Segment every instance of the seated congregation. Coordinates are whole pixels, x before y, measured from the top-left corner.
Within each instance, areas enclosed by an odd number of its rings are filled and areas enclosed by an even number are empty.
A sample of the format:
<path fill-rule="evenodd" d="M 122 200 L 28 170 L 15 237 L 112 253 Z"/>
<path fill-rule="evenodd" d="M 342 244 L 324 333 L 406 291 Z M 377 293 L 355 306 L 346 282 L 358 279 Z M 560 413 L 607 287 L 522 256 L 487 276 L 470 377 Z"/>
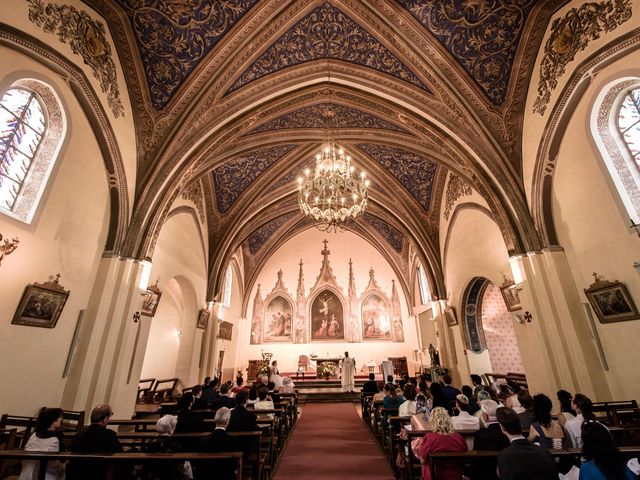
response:
<path fill-rule="evenodd" d="M 398 478 L 433 480 L 525 480 L 529 479 L 632 480 L 640 473 L 637 459 L 640 454 L 640 414 L 636 401 L 594 403 L 585 394 L 557 391 L 557 409 L 547 395 L 539 393 L 532 396 L 523 385 L 483 382 L 479 375 L 471 375 L 472 386 L 464 385 L 459 389 L 452 385 L 452 378 L 447 373 L 433 383 L 429 372 L 414 378 L 405 375 L 396 385 L 392 376 L 385 383 L 378 381 L 375 393 L 370 388 L 362 393 L 363 419 L 376 436 Z"/>
<path fill-rule="evenodd" d="M 258 380 L 246 387 L 239 376 L 235 385 L 230 381 L 219 386 L 219 379 L 206 379 L 206 383 L 188 389 L 179 396 L 176 402 L 157 405 L 168 413 L 137 414 L 133 419 L 113 419 L 113 411 L 110 405 L 98 405 L 90 412 L 90 425 L 84 426 L 84 411 L 79 422 L 71 423 L 69 419 L 80 412 L 67 412 L 59 408 L 42 408 L 37 418 L 3 415 L 0 421 L 0 433 L 9 439 L 4 442 L 4 450 L 0 450 L 0 478 L 60 480 L 111 479 L 151 480 L 194 479 L 268 479 L 298 415 L 296 395 L 280 391 L 271 384 Z"/>

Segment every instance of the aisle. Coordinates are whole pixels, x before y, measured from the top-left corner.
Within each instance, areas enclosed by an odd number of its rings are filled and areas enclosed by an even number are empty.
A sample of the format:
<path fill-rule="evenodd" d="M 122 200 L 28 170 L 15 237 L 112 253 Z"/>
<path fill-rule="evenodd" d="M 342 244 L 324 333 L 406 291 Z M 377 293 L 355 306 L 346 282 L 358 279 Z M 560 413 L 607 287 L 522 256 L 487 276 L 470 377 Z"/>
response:
<path fill-rule="evenodd" d="M 389 465 L 374 439 L 358 415 L 354 403 L 319 403 L 304 405 L 302 414 L 286 447 L 276 473 L 274 480 L 325 480 L 334 478 L 342 480 L 353 479 L 393 480 L 394 476 Z"/>

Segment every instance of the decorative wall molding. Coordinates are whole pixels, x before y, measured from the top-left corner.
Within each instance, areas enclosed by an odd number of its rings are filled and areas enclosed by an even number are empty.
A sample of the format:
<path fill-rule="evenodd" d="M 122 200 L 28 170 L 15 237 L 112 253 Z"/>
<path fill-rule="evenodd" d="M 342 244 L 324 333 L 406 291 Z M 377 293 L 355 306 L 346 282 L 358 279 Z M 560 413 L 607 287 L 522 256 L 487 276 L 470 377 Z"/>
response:
<path fill-rule="evenodd" d="M 78 10 L 72 6 L 49 3 L 45 4 L 40 0 L 27 0 L 29 7 L 29 20 L 47 33 L 56 34 L 59 41 L 63 43 L 68 43 L 73 52 L 81 56 L 85 64 L 91 68 L 95 78 L 99 81 L 102 92 L 106 94 L 108 103 L 115 118 L 124 115 L 124 108 L 121 101 L 117 77 L 117 70 L 112 56 L 111 47 L 106 37 L 106 29 L 102 22 L 95 20 L 84 10 Z"/>
<path fill-rule="evenodd" d="M 277 217 L 264 224 L 254 231 L 248 238 L 248 248 L 251 255 L 255 255 L 274 233 L 278 230 L 291 219 L 299 213 L 297 212 L 291 212 L 284 214 Z"/>
<path fill-rule="evenodd" d="M 391 246 L 398 253 L 402 252 L 404 241 L 403 234 L 394 227 L 385 221 L 375 216 L 364 212 L 363 219 L 373 227 Z"/>
<path fill-rule="evenodd" d="M 459 176 L 452 172 L 451 172 L 446 190 L 445 199 L 444 217 L 448 220 L 455 202 L 462 197 L 472 195 L 473 191 L 470 185 Z"/>
<path fill-rule="evenodd" d="M 196 181 L 187 186 L 181 193 L 182 198 L 191 202 L 195 205 L 200 219 L 200 222 L 204 223 L 206 220 L 204 200 L 203 191 L 201 180 L 196 180 Z"/>
<path fill-rule="evenodd" d="M 574 60 L 576 54 L 587 48 L 590 42 L 599 38 L 601 34 L 611 32 L 631 18 L 632 14 L 632 0 L 608 0 L 599 3 L 591 2 L 585 3 L 578 8 L 573 8 L 563 16 L 554 20 L 551 27 L 551 34 L 544 47 L 544 54 L 540 66 L 540 77 L 537 89 L 537 95 L 533 107 L 533 112 L 543 115 L 551 98 L 551 94 L 556 87 L 559 79 L 565 72 L 567 64 Z"/>

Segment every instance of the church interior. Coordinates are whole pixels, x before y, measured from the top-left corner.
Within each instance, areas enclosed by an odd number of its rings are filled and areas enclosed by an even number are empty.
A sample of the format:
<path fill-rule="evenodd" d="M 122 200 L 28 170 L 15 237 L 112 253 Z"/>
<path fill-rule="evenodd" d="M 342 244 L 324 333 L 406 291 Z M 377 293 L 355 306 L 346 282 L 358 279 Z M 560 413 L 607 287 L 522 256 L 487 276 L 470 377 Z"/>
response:
<path fill-rule="evenodd" d="M 89 412 L 96 404 L 110 404 L 115 418 L 129 418 L 136 412 L 140 379 L 175 379 L 175 395 L 209 378 L 254 380 L 263 358 L 277 360 L 280 372 L 320 380 L 319 359 L 354 357 L 357 382 L 392 360 L 395 374 L 450 373 L 454 385 L 470 384 L 470 374 L 518 374 L 535 393 L 580 392 L 599 402 L 639 399 L 640 279 L 640 0 L 296 0 L 12 0 L 0 11 L 0 250 L 0 413 L 34 417 L 42 406 Z M 317 180 L 339 176 L 348 199 Z"/>

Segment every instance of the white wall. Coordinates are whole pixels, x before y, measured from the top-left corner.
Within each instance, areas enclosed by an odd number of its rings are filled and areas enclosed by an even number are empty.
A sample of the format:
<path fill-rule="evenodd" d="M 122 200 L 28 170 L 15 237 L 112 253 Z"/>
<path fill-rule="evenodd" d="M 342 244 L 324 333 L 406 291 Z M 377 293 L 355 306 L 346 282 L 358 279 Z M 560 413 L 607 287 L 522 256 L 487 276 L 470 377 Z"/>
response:
<path fill-rule="evenodd" d="M 0 269 L 0 340 L 3 360 L 0 364 L 0 377 L 4 383 L 0 400 L 0 412 L 14 414 L 31 415 L 44 405 L 59 406 L 65 382 L 62 376 L 67 355 L 80 310 L 85 309 L 87 304 L 107 235 L 109 201 L 106 176 L 100 151 L 90 127 L 71 90 L 47 70 L 28 58 L 0 46 L 0 69 L 3 75 L 12 75 L 14 71 L 33 72 L 41 79 L 49 79 L 64 103 L 65 113 L 70 119 L 67 143 L 59 157 L 33 223 L 28 225 L 0 214 L 0 232 L 6 238 L 18 237 L 20 241 L 18 249 L 3 260 Z M 61 274 L 60 283 L 71 293 L 55 328 L 49 329 L 15 325 L 10 324 L 26 285 L 36 282 L 41 283 L 57 273 Z"/>
<path fill-rule="evenodd" d="M 279 365 L 281 372 L 296 370 L 299 355 L 343 355 L 346 350 L 356 359 L 356 364 L 358 371 L 365 362 L 372 360 L 379 362 L 390 356 L 406 356 L 411 374 L 417 365 L 414 358 L 414 350 L 418 348 L 418 342 L 414 317 L 409 318 L 406 298 L 391 267 L 373 246 L 360 237 L 350 232 L 327 233 L 311 228 L 299 234 L 280 247 L 267 262 L 259 274 L 258 279 L 249 297 L 248 321 L 242 319 L 237 368 L 245 370 L 250 359 L 260 359 L 262 350 L 272 352 Z M 276 344 L 250 345 L 250 322 L 257 285 L 260 282 L 263 299 L 270 293 L 276 283 L 278 270 L 282 268 L 284 285 L 295 300 L 300 258 L 304 264 L 304 284 L 307 295 L 314 285 L 322 264 L 323 238 L 329 240 L 328 247 L 331 252 L 329 259 L 334 274 L 346 297 L 348 290 L 348 281 L 349 259 L 352 258 L 355 281 L 358 295 L 368 286 L 370 268 L 374 269 L 377 283 L 390 299 L 391 295 L 392 278 L 396 280 L 396 286 L 400 296 L 405 342 L 377 341 L 367 341 L 360 343 L 330 342 L 316 342 L 305 344 Z"/>

